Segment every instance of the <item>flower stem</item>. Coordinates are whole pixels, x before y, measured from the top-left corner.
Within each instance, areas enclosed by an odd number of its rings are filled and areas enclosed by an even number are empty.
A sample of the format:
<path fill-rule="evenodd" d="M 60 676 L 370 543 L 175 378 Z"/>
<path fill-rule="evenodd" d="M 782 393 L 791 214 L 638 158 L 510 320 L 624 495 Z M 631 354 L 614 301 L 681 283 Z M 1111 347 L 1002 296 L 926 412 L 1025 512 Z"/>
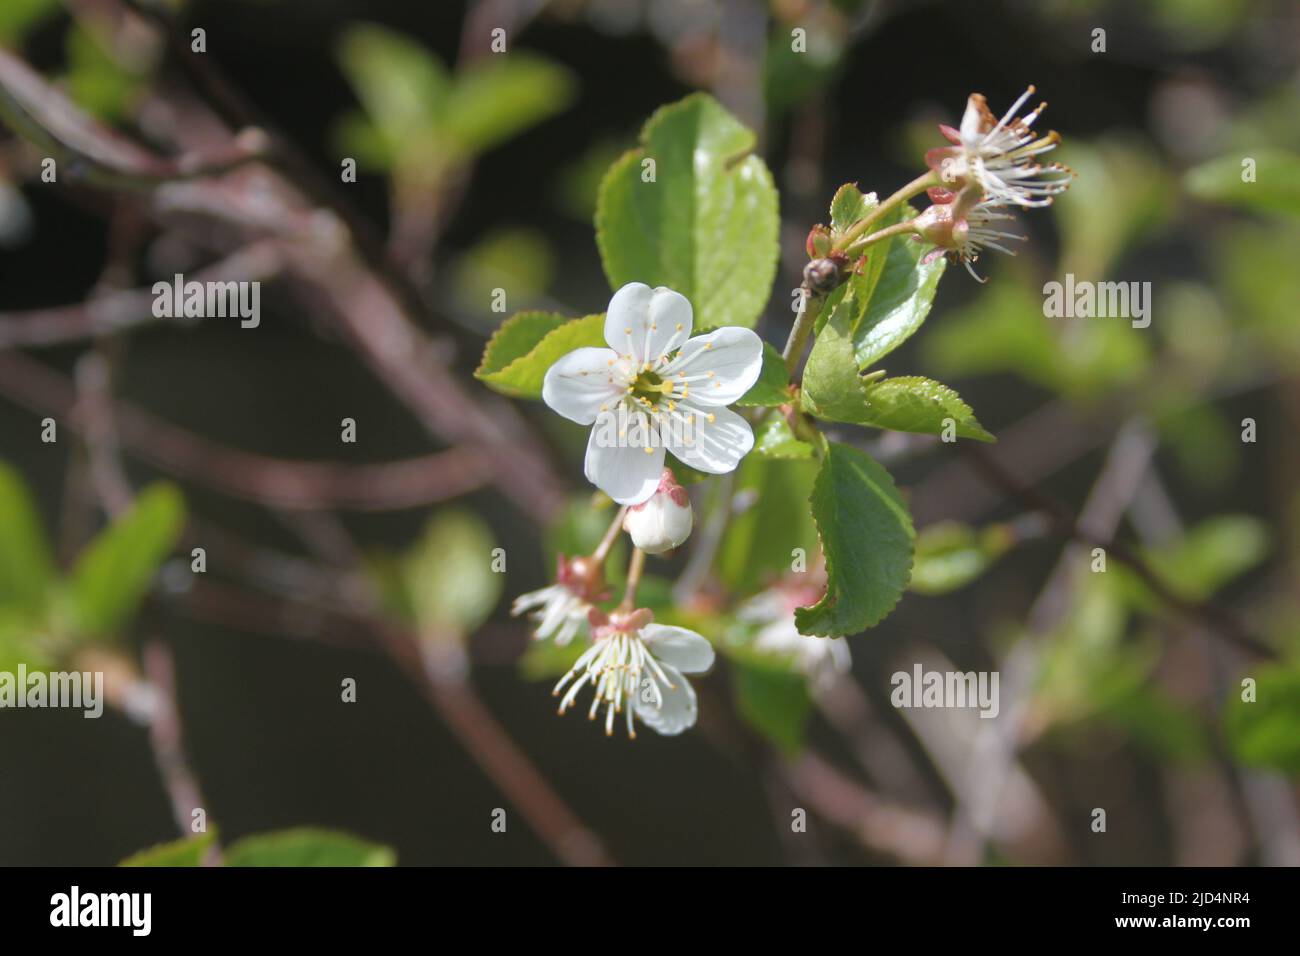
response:
<path fill-rule="evenodd" d="M 916 227 L 912 219 L 886 227 L 877 231 L 855 242 L 845 249 L 846 254 L 854 255 L 875 242 L 895 236 L 916 233 Z"/>
<path fill-rule="evenodd" d="M 834 251 L 845 251 L 876 222 L 895 207 L 927 189 L 940 184 L 939 176 L 935 171 L 930 170 L 901 188 L 878 205 L 870 213 L 847 230 L 837 241 L 834 247 Z"/>
<path fill-rule="evenodd" d="M 815 323 L 820 307 L 820 297 L 816 297 L 806 284 L 801 289 L 802 293 L 799 312 L 797 314 L 783 353 L 788 375 L 793 376 L 796 367 Z"/>
<path fill-rule="evenodd" d="M 634 548 L 629 564 L 624 594 L 618 609 L 626 612 L 634 609 L 637 589 L 644 569 L 646 553 L 639 548 Z"/>
<path fill-rule="evenodd" d="M 593 552 L 591 556 L 593 560 L 599 563 L 603 563 L 622 530 L 623 522 L 628 510 L 628 506 L 623 506 L 618 511 L 614 519 L 597 547 Z"/>

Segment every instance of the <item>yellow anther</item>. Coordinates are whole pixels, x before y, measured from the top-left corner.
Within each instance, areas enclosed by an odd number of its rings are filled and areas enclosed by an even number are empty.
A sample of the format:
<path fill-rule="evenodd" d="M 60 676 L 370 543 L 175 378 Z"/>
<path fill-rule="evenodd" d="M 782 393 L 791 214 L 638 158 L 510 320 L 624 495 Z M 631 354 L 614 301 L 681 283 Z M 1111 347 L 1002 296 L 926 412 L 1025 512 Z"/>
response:
<path fill-rule="evenodd" d="M 716 419 L 716 414 L 710 413 L 706 416 L 709 423 L 714 423 Z"/>

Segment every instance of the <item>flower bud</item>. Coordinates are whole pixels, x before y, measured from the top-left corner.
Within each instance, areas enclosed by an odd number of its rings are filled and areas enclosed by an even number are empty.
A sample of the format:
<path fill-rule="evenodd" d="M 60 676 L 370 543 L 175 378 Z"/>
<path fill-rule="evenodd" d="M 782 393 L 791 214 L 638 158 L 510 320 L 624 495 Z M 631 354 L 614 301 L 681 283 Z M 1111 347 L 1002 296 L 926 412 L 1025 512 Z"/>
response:
<path fill-rule="evenodd" d="M 830 230 L 824 224 L 817 224 L 809 233 L 806 240 L 806 251 L 810 259 L 819 259 L 828 256 L 833 246 L 833 238 Z"/>
<path fill-rule="evenodd" d="M 693 524 L 693 512 L 688 494 L 675 480 L 670 469 L 664 468 L 657 491 L 646 501 L 629 508 L 624 520 L 624 528 L 631 537 L 635 546 L 650 554 L 659 554 L 680 546 L 690 534 Z"/>

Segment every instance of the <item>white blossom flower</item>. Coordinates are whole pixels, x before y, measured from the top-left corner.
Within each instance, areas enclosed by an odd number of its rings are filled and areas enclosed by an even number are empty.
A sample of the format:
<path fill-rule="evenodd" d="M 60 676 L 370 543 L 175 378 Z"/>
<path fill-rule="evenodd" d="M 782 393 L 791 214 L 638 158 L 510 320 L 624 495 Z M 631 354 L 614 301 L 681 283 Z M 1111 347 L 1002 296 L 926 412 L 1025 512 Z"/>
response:
<path fill-rule="evenodd" d="M 749 423 L 725 407 L 741 398 L 756 381 L 762 366 L 763 343 L 752 330 L 729 326 L 692 338 L 692 307 L 685 297 L 669 289 L 632 282 L 618 290 L 609 303 L 604 330 L 609 348 L 581 347 L 558 360 L 546 373 L 542 398 L 554 411 L 580 424 L 593 426 L 585 458 L 586 478 L 620 504 L 639 504 L 656 492 L 667 450 L 691 467 L 713 475 L 732 472 L 754 443 Z"/>
<path fill-rule="evenodd" d="M 589 558 L 568 559 L 560 555 L 556 584 L 518 596 L 512 604 L 511 615 L 518 616 L 530 611 L 536 624 L 533 634 L 535 639 L 553 639 L 557 645 L 566 645 L 576 636 L 585 636 L 588 631 L 588 615 L 595 602 L 605 599 L 603 575 L 600 565 Z"/>
<path fill-rule="evenodd" d="M 984 197 L 991 201 L 1028 207 L 1049 205 L 1055 195 L 1067 189 L 1074 173 L 1059 163 L 1040 165 L 1034 158 L 1055 148 L 1061 139 L 1055 131 L 1038 138 L 1030 128 L 1047 105 L 1043 102 L 1023 118 L 1015 115 L 1036 89 L 1031 85 L 999 120 L 991 111 L 983 94 L 970 94 L 959 131 L 943 124 L 939 128 L 954 146 L 931 150 L 927 155 L 927 163 L 956 188 L 970 181 L 978 184 Z"/>
<path fill-rule="evenodd" d="M 654 624 L 648 608 L 629 612 L 617 612 L 607 617 L 597 610 L 592 613 L 592 645 L 558 683 L 552 692 L 557 695 L 569 684 L 557 711 L 562 715 L 574 703 L 580 690 L 589 683 L 595 691 L 588 715 L 594 721 L 602 704 L 605 708 L 605 734 L 612 735 L 614 718 L 625 711 L 628 738 L 635 738 L 634 718 L 664 736 L 678 735 L 694 725 L 697 718 L 697 700 L 693 688 L 683 675 L 703 673 L 711 667 L 715 656 L 712 646 L 701 635 L 683 628 Z"/>
<path fill-rule="evenodd" d="M 751 646 L 760 652 L 786 658 L 818 689 L 824 689 L 852 667 L 848 642 L 843 638 L 824 638 L 801 634 L 796 627 L 794 615 L 795 608 L 815 603 L 821 596 L 821 587 L 804 583 L 786 582 L 761 593 L 740 606 L 736 613 L 738 620 L 760 626 Z"/>
<path fill-rule="evenodd" d="M 693 526 L 693 512 L 689 495 L 675 479 L 671 469 L 664 468 L 657 490 L 649 499 L 628 509 L 622 525 L 636 547 L 650 554 L 659 554 L 680 546 L 688 538 Z"/>

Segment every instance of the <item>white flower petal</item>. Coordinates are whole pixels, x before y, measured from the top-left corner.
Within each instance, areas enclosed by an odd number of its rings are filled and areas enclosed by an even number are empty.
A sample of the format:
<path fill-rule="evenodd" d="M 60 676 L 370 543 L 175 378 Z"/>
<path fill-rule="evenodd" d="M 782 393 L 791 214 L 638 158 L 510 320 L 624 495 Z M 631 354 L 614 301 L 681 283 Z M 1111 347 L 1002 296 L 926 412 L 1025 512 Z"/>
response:
<path fill-rule="evenodd" d="M 762 369 L 763 342 L 752 330 L 736 327 L 725 327 L 690 340 L 682 347 L 677 357 L 662 370 L 663 377 L 686 386 L 685 396 L 679 388 L 676 394 L 697 403 L 712 406 L 729 405 L 741 398 L 755 383 Z"/>
<path fill-rule="evenodd" d="M 641 636 L 648 649 L 661 664 L 670 665 L 686 674 L 703 673 L 711 667 L 715 658 L 715 652 L 709 641 L 697 633 L 685 628 L 651 623 L 641 629 Z"/>
<path fill-rule="evenodd" d="M 960 136 L 966 146 L 973 146 L 983 137 L 983 118 L 986 110 L 982 108 L 981 98 L 976 93 L 969 96 L 960 126 Z"/>
<path fill-rule="evenodd" d="M 617 354 L 608 349 L 584 347 L 569 353 L 558 360 L 548 370 L 544 379 L 542 396 L 545 403 L 559 414 L 579 424 L 589 425 L 594 422 L 602 406 L 620 397 L 625 388 L 612 362 L 617 363 Z"/>
<path fill-rule="evenodd" d="M 662 445 L 641 447 L 605 443 L 603 437 L 609 432 L 598 425 L 592 431 L 587 448 L 584 468 L 586 478 L 620 504 L 639 504 L 652 496 L 657 488 L 663 467 L 665 451 Z"/>
<path fill-rule="evenodd" d="M 681 346 L 689 338 L 692 328 L 692 308 L 685 296 L 665 287 L 652 288 L 642 283 L 628 283 L 615 293 L 608 306 L 605 325 L 605 337 L 610 347 L 621 355 L 631 356 L 638 365 L 647 362 L 654 363 Z"/>
<path fill-rule="evenodd" d="M 638 688 L 636 700 L 636 716 L 647 726 L 663 735 L 670 736 L 679 734 L 693 726 L 697 719 L 697 700 L 694 690 L 683 675 L 670 665 L 663 664 L 662 669 L 672 684 L 672 688 L 658 684 L 663 699 L 657 708 L 653 702 L 644 702 L 645 690 Z"/>
<path fill-rule="evenodd" d="M 751 428 L 745 419 L 728 409 L 720 407 L 708 409 L 689 407 L 688 412 L 695 415 L 692 428 L 682 432 L 683 441 L 673 443 L 670 448 L 674 455 L 686 464 L 701 471 L 712 474 L 725 474 L 733 471 L 753 446 L 754 440 Z"/>

